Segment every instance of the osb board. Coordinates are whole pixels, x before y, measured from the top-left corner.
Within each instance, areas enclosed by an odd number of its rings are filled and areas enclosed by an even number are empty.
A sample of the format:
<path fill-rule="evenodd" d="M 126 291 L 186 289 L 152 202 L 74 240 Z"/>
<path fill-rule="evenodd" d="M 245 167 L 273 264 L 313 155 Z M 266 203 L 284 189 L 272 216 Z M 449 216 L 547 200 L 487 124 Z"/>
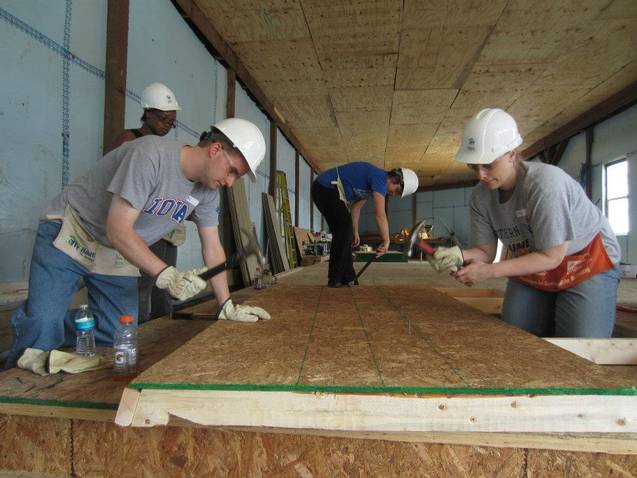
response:
<path fill-rule="evenodd" d="M 324 171 L 346 150 L 347 161 L 376 159 L 378 165 L 414 167 L 424 186 L 451 184 L 474 179 L 469 169 L 460 171 L 447 168 L 458 147 L 458 136 L 448 142 L 440 125 L 451 118 L 460 131 L 466 122 L 454 115 L 453 109 L 469 109 L 471 116 L 487 106 L 509 109 L 519 121 L 526 148 L 637 80 L 637 73 L 629 66 L 637 60 L 634 44 L 637 31 L 637 13 L 631 0 L 577 2 L 572 0 L 464 2 L 442 2 L 361 0 L 356 2 L 243 1 L 193 0 L 252 76 L 300 142 L 310 160 Z M 391 148 L 393 132 L 364 122 L 361 133 L 333 117 L 359 111 L 382 112 L 386 124 L 435 124 L 434 133 L 407 135 L 402 149 Z M 432 96 L 452 91 L 448 104 L 419 113 L 418 97 Z M 437 147 L 434 166 L 418 163 L 430 142 Z M 400 107 L 401 96 L 416 97 L 414 109 Z M 300 134 L 314 127 L 332 129 L 332 134 Z M 342 139 L 337 149 L 330 147 L 335 136 Z M 188 5 L 189 0 L 179 0 L 179 5 Z"/>
<path fill-rule="evenodd" d="M 72 437 L 70 420 L 55 418 L 33 418 L 0 414 L 0 469 L 45 473 L 48 475 L 67 476 L 71 474 L 70 458 L 72 451 Z"/>
<path fill-rule="evenodd" d="M 244 303 L 264 307 L 274 317 L 254 324 L 218 323 L 208 328 L 180 349 L 143 373 L 130 385 L 134 388 L 156 388 L 238 389 L 255 390 L 263 386 L 276 390 L 304 390 L 430 393 L 567 393 L 562 389 L 588 389 L 593 394 L 615 389 L 617 393 L 626 393 L 637 381 L 598 367 L 542 340 L 494 318 L 489 317 L 433 289 L 425 287 L 359 287 L 334 289 L 312 286 L 289 286 L 280 284 L 253 296 Z"/>
<path fill-rule="evenodd" d="M 53 411 L 53 415 L 81 413 L 83 409 L 95 410 L 97 414 L 102 411 L 112 418 L 124 388 L 129 382 L 114 378 L 110 368 L 91 372 L 87 372 L 75 375 L 60 373 L 43 377 L 22 369 L 14 368 L 0 373 L 0 410 L 12 413 L 29 414 L 48 413 L 44 410 L 38 411 L 41 406 Z M 140 325 L 139 332 L 140 370 L 144 370 L 180 346 L 209 325 L 210 322 L 162 319 L 157 319 Z M 99 349 L 104 356 L 110 356 L 110 349 Z"/>
<path fill-rule="evenodd" d="M 462 472 L 491 475 L 500 471 L 505 476 L 524 476 L 525 467 L 546 476 L 547 471 L 559 476 L 610 476 L 613 470 L 628 476 L 635 471 L 635 457 L 600 454 L 561 452 L 419 443 L 410 443 L 303 435 L 291 435 L 212 429 L 169 427 L 150 429 L 122 429 L 111 424 L 77 420 L 0 416 L 0 424 L 4 439 L 0 441 L 0 470 L 26 470 L 29 476 L 70 476 L 72 471 L 78 476 L 154 476 L 189 477 L 219 475 L 228 476 L 293 476 L 305 472 L 320 476 L 339 474 L 389 476 L 426 476 L 429 469 L 450 477 Z M 0 476 L 23 476 L 18 472 L 2 471 Z"/>
<path fill-rule="evenodd" d="M 330 437 L 205 428 L 165 427 L 149 429 L 121 428 L 110 423 L 73 420 L 0 416 L 3 434 L 0 443 L 0 470 L 26 470 L 32 476 L 95 476 L 103 477 L 146 476 L 194 477 L 205 476 L 401 476 L 567 476 L 572 477 L 631 476 L 637 473 L 637 457 L 608 454 L 475 446 Z M 18 472 L 0 471 L 0 476 L 23 476 Z"/>

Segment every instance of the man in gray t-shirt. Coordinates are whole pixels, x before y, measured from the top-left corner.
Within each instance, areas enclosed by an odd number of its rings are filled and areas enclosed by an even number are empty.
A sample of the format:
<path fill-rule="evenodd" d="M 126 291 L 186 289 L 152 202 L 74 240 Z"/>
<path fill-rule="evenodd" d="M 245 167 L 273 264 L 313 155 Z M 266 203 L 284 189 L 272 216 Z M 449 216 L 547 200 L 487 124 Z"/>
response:
<path fill-rule="evenodd" d="M 87 287 L 90 307 L 96 319 L 96 341 L 104 345 L 111 344 L 120 315 L 132 315 L 137 320 L 137 284 L 138 268 L 156 279 L 156 285 L 177 299 L 185 300 L 204 290 L 208 284 L 198 276 L 207 269 L 226 260 L 218 233 L 219 187 L 232 185 L 235 180 L 247 173 L 255 181 L 255 173 L 265 154 L 265 141 L 257 126 L 245 120 L 234 118 L 218 122 L 197 146 L 185 146 L 164 137 L 148 136 L 128 142 L 104 156 L 89 172 L 66 187 L 47 209 L 39 225 L 31 263 L 28 300 L 12 315 L 13 345 L 4 367 L 13 367 L 26 348 L 35 348 L 47 351 L 74 344 L 73 315 L 67 308 L 81 278 Z M 152 253 L 148 246 L 188 218 L 197 225 L 205 268 L 181 272 Z M 232 304 L 225 274 L 221 273 L 212 278 L 210 284 L 220 306 L 219 319 L 251 322 L 271 318 L 263 309 Z"/>

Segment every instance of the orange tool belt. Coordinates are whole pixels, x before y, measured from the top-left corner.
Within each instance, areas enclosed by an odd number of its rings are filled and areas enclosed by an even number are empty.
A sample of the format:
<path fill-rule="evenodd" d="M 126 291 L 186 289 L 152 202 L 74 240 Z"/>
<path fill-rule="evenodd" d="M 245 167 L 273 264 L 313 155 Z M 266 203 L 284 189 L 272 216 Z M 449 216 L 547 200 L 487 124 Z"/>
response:
<path fill-rule="evenodd" d="M 563 260 L 558 267 L 549 271 L 516 277 L 517 280 L 525 284 L 538 289 L 548 291 L 555 292 L 569 288 L 593 276 L 611 269 L 613 265 L 607 253 L 599 232 L 592 241 L 583 249 L 573 254 L 565 256 Z"/>

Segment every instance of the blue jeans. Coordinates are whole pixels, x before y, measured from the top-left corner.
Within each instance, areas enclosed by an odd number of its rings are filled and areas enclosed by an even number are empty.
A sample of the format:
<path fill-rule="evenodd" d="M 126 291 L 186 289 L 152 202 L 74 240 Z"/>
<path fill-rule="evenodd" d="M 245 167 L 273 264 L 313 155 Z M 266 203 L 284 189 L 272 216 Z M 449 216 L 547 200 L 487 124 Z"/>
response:
<path fill-rule="evenodd" d="M 530 287 L 512 279 L 508 281 L 503 305 L 502 320 L 538 336 L 549 337 L 608 337 L 612 335 L 616 314 L 616 300 L 620 274 L 619 267 L 596 275 L 570 288 L 557 292 L 547 292 Z"/>
<path fill-rule="evenodd" d="M 60 230 L 61 222 L 56 221 L 40 222 L 35 241 L 30 270 L 28 299 L 11 316 L 12 346 L 4 368 L 13 368 L 26 348 L 36 348 L 48 351 L 75 344 L 74 315 L 76 310 L 67 310 L 82 278 L 87 288 L 89 306 L 94 315 L 96 323 L 96 341 L 99 345 L 111 346 L 120 315 L 132 315 L 137 324 L 137 277 L 112 276 L 92 273 L 83 266 L 55 247 L 53 243 Z"/>

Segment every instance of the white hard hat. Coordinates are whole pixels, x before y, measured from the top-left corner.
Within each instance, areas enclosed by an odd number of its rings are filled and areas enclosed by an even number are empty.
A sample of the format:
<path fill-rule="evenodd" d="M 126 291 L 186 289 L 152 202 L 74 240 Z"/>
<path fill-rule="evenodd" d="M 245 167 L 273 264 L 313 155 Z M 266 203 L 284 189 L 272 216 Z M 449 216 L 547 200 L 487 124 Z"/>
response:
<path fill-rule="evenodd" d="M 403 185 L 401 199 L 416 192 L 419 186 L 419 181 L 418 177 L 414 171 L 410 169 L 406 168 L 400 168 L 402 175 L 402 179 Z"/>
<path fill-rule="evenodd" d="M 221 121 L 212 126 L 212 131 L 217 130 L 221 132 L 235 149 L 239 150 L 248 164 L 250 177 L 254 183 L 256 180 L 256 172 L 265 155 L 266 147 L 265 140 L 261 132 L 257 126 L 251 122 L 240 118 L 228 118 Z"/>
<path fill-rule="evenodd" d="M 493 108 L 482 110 L 468 122 L 463 131 L 462 142 L 455 157 L 456 161 L 468 164 L 489 164 L 499 157 L 520 145 L 523 141 L 514 118 L 502 109 Z"/>
<path fill-rule="evenodd" d="M 177 111 L 181 110 L 174 94 L 168 87 L 161 83 L 155 82 L 149 85 L 142 91 L 140 104 L 145 110 L 150 108 L 165 111 Z"/>

